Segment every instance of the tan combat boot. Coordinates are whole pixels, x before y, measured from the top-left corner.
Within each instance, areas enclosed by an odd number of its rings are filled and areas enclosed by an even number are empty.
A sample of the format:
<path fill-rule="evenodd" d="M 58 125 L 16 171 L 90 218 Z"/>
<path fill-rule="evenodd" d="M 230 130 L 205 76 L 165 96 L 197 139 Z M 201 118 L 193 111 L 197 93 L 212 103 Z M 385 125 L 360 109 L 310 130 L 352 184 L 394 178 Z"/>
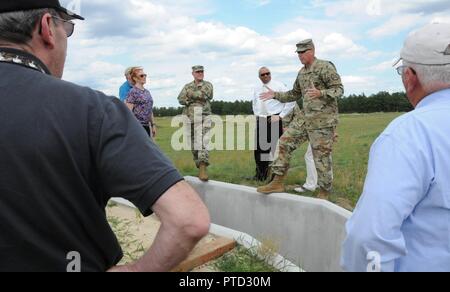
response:
<path fill-rule="evenodd" d="M 281 193 L 285 192 L 284 179 L 285 181 L 286 175 L 282 176 L 280 176 L 276 175 L 272 182 L 269 184 L 265 186 L 261 187 L 257 189 L 257 192 L 264 194 Z"/>
<path fill-rule="evenodd" d="M 330 192 L 322 189 L 320 189 L 319 194 L 318 192 L 317 198 L 320 199 L 329 201 Z"/>
<path fill-rule="evenodd" d="M 207 165 L 205 163 L 201 163 L 199 167 L 199 175 L 198 177 L 201 181 L 206 182 L 210 179 L 209 178 L 207 172 Z"/>

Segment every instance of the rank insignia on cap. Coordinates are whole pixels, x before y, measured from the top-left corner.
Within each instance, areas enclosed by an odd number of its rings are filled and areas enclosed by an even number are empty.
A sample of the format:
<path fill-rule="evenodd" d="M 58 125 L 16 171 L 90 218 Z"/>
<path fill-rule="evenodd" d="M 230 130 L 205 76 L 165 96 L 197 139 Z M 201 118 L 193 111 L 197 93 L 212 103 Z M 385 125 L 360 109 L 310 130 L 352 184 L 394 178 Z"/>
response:
<path fill-rule="evenodd" d="M 450 43 L 445 51 L 444 50 L 444 55 L 450 55 Z"/>

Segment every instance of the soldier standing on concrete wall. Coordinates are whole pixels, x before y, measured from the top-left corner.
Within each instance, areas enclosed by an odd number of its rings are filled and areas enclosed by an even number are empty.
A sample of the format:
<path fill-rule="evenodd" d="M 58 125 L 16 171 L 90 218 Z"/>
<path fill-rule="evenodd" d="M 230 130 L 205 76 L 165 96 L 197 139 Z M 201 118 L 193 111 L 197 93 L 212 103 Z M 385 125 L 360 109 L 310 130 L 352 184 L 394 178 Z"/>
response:
<path fill-rule="evenodd" d="M 280 141 L 280 152 L 287 151 L 292 153 L 292 146 L 301 144 L 309 139 L 313 150 L 313 154 L 318 174 L 318 184 L 320 189 L 318 197 L 322 199 L 328 199 L 332 188 L 333 179 L 332 154 L 335 132 L 338 122 L 338 98 L 343 96 L 344 90 L 341 79 L 333 63 L 326 61 L 320 60 L 315 57 L 315 47 L 312 40 L 308 39 L 297 44 L 297 52 L 301 61 L 304 66 L 299 73 L 293 89 L 291 91 L 284 93 L 270 91 L 261 95 L 261 99 L 265 100 L 269 100 L 274 98 L 282 102 L 289 102 L 302 99 L 303 103 L 304 125 L 298 114 L 297 130 L 291 131 L 287 131 Z M 258 191 L 265 194 L 284 191 L 284 181 L 287 175 L 287 169 L 277 168 L 275 163 L 272 172 L 275 176 L 274 180 L 267 186 L 259 188 Z"/>
<path fill-rule="evenodd" d="M 207 167 L 209 166 L 209 157 L 208 146 L 210 141 L 211 119 L 211 105 L 210 103 L 213 98 L 213 85 L 209 82 L 204 80 L 204 66 L 194 66 L 192 74 L 194 78 L 194 81 L 186 85 L 181 92 L 178 98 L 180 104 L 185 106 L 183 113 L 188 119 L 189 123 L 188 128 L 190 136 L 191 148 L 197 168 L 199 168 L 199 179 L 203 181 L 208 181 Z"/>

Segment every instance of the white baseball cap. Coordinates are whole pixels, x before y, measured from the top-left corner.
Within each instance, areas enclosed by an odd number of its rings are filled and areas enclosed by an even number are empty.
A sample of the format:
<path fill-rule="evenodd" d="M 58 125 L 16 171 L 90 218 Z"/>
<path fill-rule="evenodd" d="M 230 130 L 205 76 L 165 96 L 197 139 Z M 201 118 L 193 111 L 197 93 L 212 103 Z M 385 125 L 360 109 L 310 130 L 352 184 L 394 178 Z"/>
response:
<path fill-rule="evenodd" d="M 401 52 L 401 58 L 393 65 L 395 66 L 402 60 L 410 63 L 422 65 L 450 65 L 450 24 L 438 23 L 433 23 L 422 28 L 410 34 L 406 40 L 403 48 Z"/>

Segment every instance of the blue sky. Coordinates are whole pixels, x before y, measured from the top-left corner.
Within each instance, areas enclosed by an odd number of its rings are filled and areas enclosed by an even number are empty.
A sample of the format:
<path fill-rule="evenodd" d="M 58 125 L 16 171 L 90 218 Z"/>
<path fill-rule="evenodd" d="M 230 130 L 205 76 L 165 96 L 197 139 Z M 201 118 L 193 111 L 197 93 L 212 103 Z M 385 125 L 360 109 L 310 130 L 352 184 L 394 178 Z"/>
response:
<path fill-rule="evenodd" d="M 303 1 L 307 4 L 303 6 L 300 1 L 266 1 L 268 2 L 258 1 L 228 0 L 230 1 L 215 1 L 215 11 L 210 15 L 205 16 L 200 19 L 210 21 L 218 20 L 229 25 L 245 26 L 254 30 L 262 34 L 269 34 L 273 33 L 273 29 L 280 23 L 287 20 L 295 17 L 303 12 L 304 13 L 308 11 L 314 13 L 314 14 L 310 16 L 319 17 L 320 12 L 307 7 L 309 1 Z"/>
<path fill-rule="evenodd" d="M 402 90 L 402 85 L 392 66 L 408 33 L 417 28 L 431 22 L 450 22 L 450 0 L 432 0 L 389 1 L 385 0 L 311 0 L 230 0 L 226 1 L 212 0 L 69 0 L 62 2 L 78 10 L 87 20 L 77 23 L 75 35 L 70 39 L 65 79 L 116 95 L 119 87 L 123 82 L 123 71 L 127 66 L 142 65 L 151 78 L 148 87 L 156 101 L 156 106 L 177 106 L 177 96 L 184 84 L 192 80 L 190 69 L 192 65 L 201 64 L 206 66 L 206 79 L 215 84 L 215 99 L 231 101 L 237 99 L 251 100 L 253 88 L 258 84 L 257 71 L 262 66 L 267 66 L 272 70 L 274 78 L 291 86 L 301 66 L 295 53 L 295 44 L 305 38 L 313 38 L 316 44 L 318 57 L 332 61 L 342 76 L 347 95 L 362 93 L 371 94 L 383 90 L 394 92 Z"/>

